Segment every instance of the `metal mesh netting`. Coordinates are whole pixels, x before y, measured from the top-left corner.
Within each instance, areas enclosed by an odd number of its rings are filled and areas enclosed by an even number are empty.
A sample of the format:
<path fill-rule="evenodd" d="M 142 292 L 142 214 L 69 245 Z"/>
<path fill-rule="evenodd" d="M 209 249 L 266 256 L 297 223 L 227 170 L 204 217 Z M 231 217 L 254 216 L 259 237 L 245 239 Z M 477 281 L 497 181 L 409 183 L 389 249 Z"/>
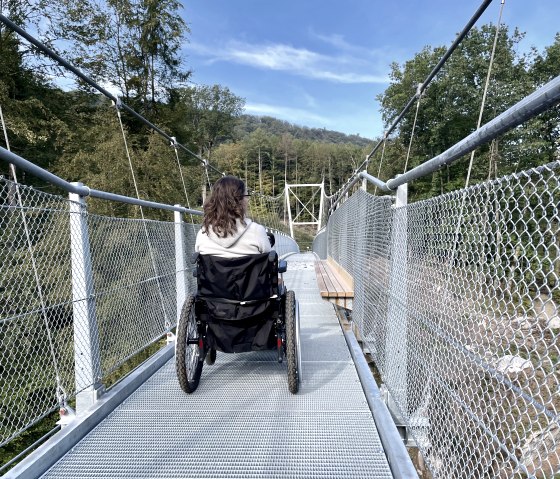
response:
<path fill-rule="evenodd" d="M 287 214 L 285 210 L 285 199 L 283 194 L 275 197 L 272 197 L 259 194 L 253 194 L 249 202 L 249 209 L 248 216 L 255 221 L 266 226 L 266 227 L 289 235 L 290 232 L 287 218 Z"/>
<path fill-rule="evenodd" d="M 88 216 L 92 260 L 96 315 L 102 363 L 101 367 L 102 377 L 112 371 L 126 359 L 160 337 L 175 321 L 176 300 L 174 234 L 174 223 Z"/>
<path fill-rule="evenodd" d="M 182 224 L 185 259 L 182 263 L 186 273 L 181 277 L 181 267 L 176 266 L 175 247 L 175 226 L 173 222 L 111 218 L 91 215 L 80 205 L 63 198 L 18 185 L 0 177 L 0 444 L 3 444 L 59 406 L 62 399 L 68 399 L 93 382 L 75 371 L 75 349 L 82 350 L 90 346 L 99 351 L 93 369 L 104 379 L 129 357 L 160 337 L 177 322 L 177 279 L 186 282 L 182 288 L 186 295 L 193 290 L 192 264 L 188 261 L 194 248 L 194 237 L 199 226 Z M 72 262 L 73 254 L 71 243 L 75 243 L 80 216 L 86 218 L 89 232 L 92 288 L 82 296 L 72 289 L 72 278 L 81 274 L 86 267 Z M 82 302 L 87 303 L 88 312 L 96 319 L 97 334 L 88 336 L 76 326 L 75 307 Z"/>
<path fill-rule="evenodd" d="M 359 191 L 331 215 L 328 228 L 328 253 L 353 275 L 355 283 L 354 318 L 396 404 L 435 477 L 553 477 L 560 472 L 560 227 L 560 163 L 556 163 L 397 209 L 390 206 L 390 200 Z"/>
<path fill-rule="evenodd" d="M 72 339 L 72 301 L 70 273 L 70 237 L 68 200 L 17 185 L 0 177 L 0 425 L 0 445 L 18 431 L 46 414 L 57 405 L 57 374 L 59 379 L 59 385 L 67 391 L 72 391 L 74 383 L 74 373 Z"/>

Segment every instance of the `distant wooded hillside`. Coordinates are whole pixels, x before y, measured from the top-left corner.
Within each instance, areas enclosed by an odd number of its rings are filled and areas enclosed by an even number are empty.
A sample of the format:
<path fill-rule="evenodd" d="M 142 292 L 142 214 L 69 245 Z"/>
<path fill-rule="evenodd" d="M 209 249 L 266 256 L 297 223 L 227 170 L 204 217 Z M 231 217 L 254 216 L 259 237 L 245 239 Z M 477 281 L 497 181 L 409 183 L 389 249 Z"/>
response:
<path fill-rule="evenodd" d="M 288 134 L 297 139 L 307 140 L 337 144 L 352 144 L 361 147 L 371 146 L 374 140 L 356 135 L 347 135 L 343 133 L 322 128 L 313 128 L 302 126 L 298 126 L 272 117 L 266 116 L 241 115 L 238 119 L 238 124 L 235 129 L 235 134 L 237 139 L 243 139 L 259 128 L 272 135 L 277 136 Z"/>

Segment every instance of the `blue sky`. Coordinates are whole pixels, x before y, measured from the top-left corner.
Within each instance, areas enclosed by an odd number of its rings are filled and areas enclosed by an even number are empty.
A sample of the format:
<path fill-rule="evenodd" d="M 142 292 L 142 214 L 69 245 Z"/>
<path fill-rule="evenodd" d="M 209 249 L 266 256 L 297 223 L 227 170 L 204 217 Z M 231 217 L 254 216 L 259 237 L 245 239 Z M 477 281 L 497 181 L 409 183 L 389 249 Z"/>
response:
<path fill-rule="evenodd" d="M 368 0 L 283 0 L 279 2 L 267 0 L 184 0 L 184 17 L 191 31 L 183 50 L 186 65 L 194 71 L 192 79 L 195 84 L 222 84 L 246 100 L 246 113 L 271 116 L 300 125 L 323 128 L 374 138 L 382 133 L 383 127 L 376 96 L 387 87 L 391 61 L 401 63 L 411 58 L 424 46 L 449 46 L 481 4 L 481 0 Z M 502 21 L 527 33 L 520 48 L 527 51 L 532 45 L 540 49 L 553 43 L 555 33 L 560 30 L 560 0 L 506 0 Z M 476 25 L 498 21 L 500 0 L 494 0 Z"/>

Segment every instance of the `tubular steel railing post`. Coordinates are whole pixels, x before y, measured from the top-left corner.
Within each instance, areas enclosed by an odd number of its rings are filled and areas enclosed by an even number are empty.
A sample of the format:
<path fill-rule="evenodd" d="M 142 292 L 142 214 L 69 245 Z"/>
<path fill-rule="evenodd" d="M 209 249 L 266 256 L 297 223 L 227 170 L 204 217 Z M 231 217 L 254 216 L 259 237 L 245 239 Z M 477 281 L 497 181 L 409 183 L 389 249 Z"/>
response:
<path fill-rule="evenodd" d="M 393 398 L 400 407 L 401 412 L 407 416 L 407 363 L 408 359 L 407 330 L 407 245 L 408 241 L 407 232 L 407 210 L 408 184 L 398 186 L 393 215 L 391 251 L 391 269 L 389 287 L 389 302 L 388 307 L 386 348 L 387 360 L 387 375 L 386 382 L 392 393 Z M 392 400 L 388 400 L 388 407 L 397 415 Z"/>
<path fill-rule="evenodd" d="M 98 330 L 89 237 L 87 221 L 86 203 L 85 198 L 75 193 L 69 193 L 72 286 L 74 337 L 76 400 L 76 411 L 80 415 L 90 409 L 103 392 Z M 80 188 L 84 186 L 80 183 L 72 183 Z"/>
<path fill-rule="evenodd" d="M 177 325 L 181 314 L 182 307 L 186 299 L 186 265 L 185 238 L 183 227 L 182 216 L 181 212 L 175 211 L 174 213 L 175 235 L 175 247 L 176 269 L 176 277 Z"/>

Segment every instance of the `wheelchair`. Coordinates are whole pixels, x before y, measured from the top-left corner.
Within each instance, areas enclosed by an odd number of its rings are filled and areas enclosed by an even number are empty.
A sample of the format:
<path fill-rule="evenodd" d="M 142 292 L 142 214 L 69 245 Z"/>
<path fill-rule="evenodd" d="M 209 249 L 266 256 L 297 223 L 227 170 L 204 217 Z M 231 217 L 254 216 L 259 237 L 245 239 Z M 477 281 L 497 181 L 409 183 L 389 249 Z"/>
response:
<path fill-rule="evenodd" d="M 269 253 L 258 254 L 234 258 L 225 258 L 195 253 L 193 260 L 195 267 L 193 273 L 197 280 L 197 292 L 185 300 L 177 327 L 176 338 L 175 363 L 178 380 L 183 391 L 190 394 L 198 388 L 204 362 L 210 365 L 215 362 L 217 351 L 225 353 L 240 353 L 265 350 L 277 350 L 277 362 L 287 361 L 288 389 L 293 394 L 298 393 L 301 376 L 301 362 L 298 308 L 294 292 L 287 290 L 281 278 L 287 267 L 287 262 L 278 260 L 277 252 L 273 250 Z"/>

